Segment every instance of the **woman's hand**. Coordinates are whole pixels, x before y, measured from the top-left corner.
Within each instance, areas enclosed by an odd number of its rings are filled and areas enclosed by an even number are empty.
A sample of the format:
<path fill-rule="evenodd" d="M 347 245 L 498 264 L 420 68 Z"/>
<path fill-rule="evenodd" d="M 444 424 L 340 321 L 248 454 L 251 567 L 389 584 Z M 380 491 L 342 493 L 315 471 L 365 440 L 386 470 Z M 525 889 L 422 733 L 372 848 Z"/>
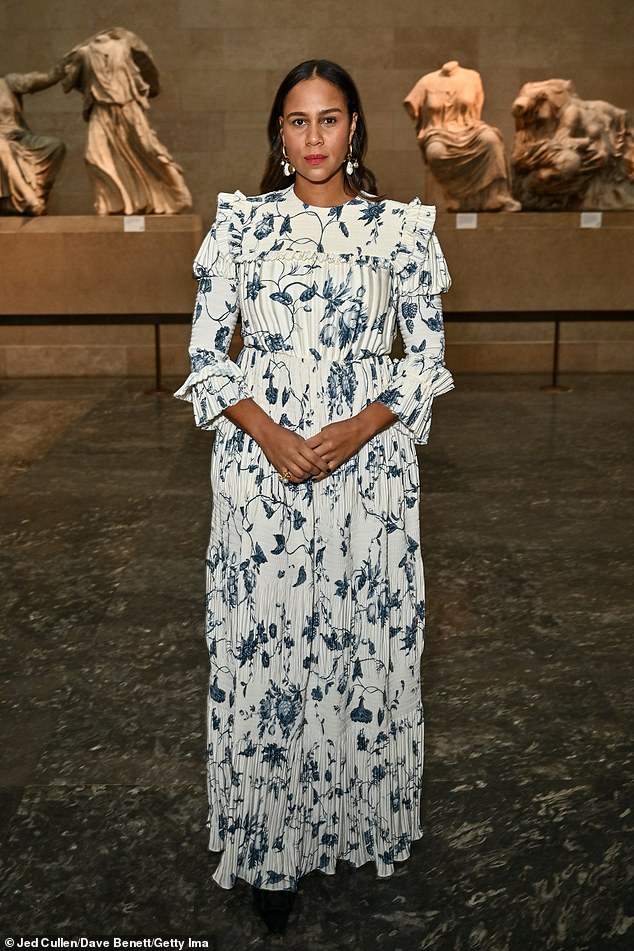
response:
<path fill-rule="evenodd" d="M 311 478 L 315 481 L 320 481 L 355 454 L 375 434 L 391 425 L 398 417 L 381 402 L 372 403 L 355 416 L 343 421 L 329 424 L 318 433 L 305 440 L 296 433 L 276 423 L 251 398 L 245 398 L 224 411 L 224 415 L 248 434 L 257 442 L 271 464 L 281 474 L 288 473 L 288 481 L 299 483 Z"/>
<path fill-rule="evenodd" d="M 328 466 L 317 452 L 309 446 L 309 442 L 294 432 L 276 423 L 272 423 L 263 430 L 259 435 L 254 437 L 271 464 L 280 474 L 289 473 L 286 477 L 286 481 L 297 483 L 316 477 L 322 478 L 329 473 Z"/>
<path fill-rule="evenodd" d="M 350 419 L 345 419 L 338 423 L 330 423 L 317 433 L 306 440 L 307 444 L 318 453 L 326 468 L 326 474 L 336 469 L 343 463 L 352 458 L 367 441 L 368 437 L 358 416 L 354 416 Z M 323 475 L 315 476 L 315 482 L 324 479 Z"/>
<path fill-rule="evenodd" d="M 237 426 L 241 428 L 257 442 L 271 464 L 281 474 L 288 472 L 289 476 L 283 477 L 297 484 L 316 475 L 323 475 L 329 473 L 323 459 L 307 443 L 301 436 L 273 421 L 263 409 L 251 398 L 245 398 L 224 410 L 224 415 Z"/>
<path fill-rule="evenodd" d="M 357 415 L 356 416 L 346 420 L 329 424 L 316 434 L 306 440 L 308 446 L 317 452 L 326 468 L 326 474 L 330 473 L 357 453 L 366 442 L 370 435 Z M 319 481 L 325 477 L 322 473 L 314 477 L 314 481 Z"/>
<path fill-rule="evenodd" d="M 370 438 L 396 421 L 397 416 L 382 403 L 374 402 L 356 415 L 346 420 L 329 424 L 316 434 L 306 440 L 307 445 L 316 451 L 331 472 L 355 455 Z M 314 477 L 314 481 L 319 481 L 325 477 L 321 474 Z"/>

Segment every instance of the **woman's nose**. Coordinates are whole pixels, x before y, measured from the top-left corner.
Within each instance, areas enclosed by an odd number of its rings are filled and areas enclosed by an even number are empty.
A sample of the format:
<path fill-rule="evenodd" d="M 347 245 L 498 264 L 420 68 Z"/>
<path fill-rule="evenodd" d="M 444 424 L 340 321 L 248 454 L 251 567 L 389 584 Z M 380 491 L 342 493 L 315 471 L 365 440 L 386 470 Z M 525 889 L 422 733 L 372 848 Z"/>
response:
<path fill-rule="evenodd" d="M 307 144 L 316 144 L 322 140 L 320 126 L 317 123 L 307 126 L 307 134 L 306 138 Z"/>

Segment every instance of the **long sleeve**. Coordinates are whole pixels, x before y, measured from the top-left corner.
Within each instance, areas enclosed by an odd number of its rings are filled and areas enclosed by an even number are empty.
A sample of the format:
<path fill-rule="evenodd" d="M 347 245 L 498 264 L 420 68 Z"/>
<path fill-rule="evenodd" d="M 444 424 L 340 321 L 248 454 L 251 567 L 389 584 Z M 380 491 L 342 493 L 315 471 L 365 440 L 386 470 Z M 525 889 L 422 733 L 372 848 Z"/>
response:
<path fill-rule="evenodd" d="M 438 239 L 432 231 L 434 215 L 433 207 L 416 204 L 409 209 L 413 219 L 412 229 L 402 250 L 401 259 L 407 261 L 396 275 L 396 302 L 398 321 L 405 348 L 405 358 L 395 363 L 391 384 L 376 398 L 394 412 L 409 431 L 416 443 L 423 444 L 428 441 L 433 399 L 453 389 L 453 379 L 444 364 L 444 332 L 440 294 L 450 288 L 451 280 Z"/>
<path fill-rule="evenodd" d="M 194 261 L 194 274 L 198 281 L 198 290 L 195 302 L 189 350 L 191 373 L 174 396 L 192 403 L 196 425 L 206 429 L 215 429 L 220 414 L 228 407 L 252 395 L 244 380 L 243 372 L 227 355 L 233 332 L 239 316 L 238 285 L 235 260 L 232 255 L 240 238 L 239 218 L 232 207 L 239 194 L 220 193 L 217 216 Z"/>

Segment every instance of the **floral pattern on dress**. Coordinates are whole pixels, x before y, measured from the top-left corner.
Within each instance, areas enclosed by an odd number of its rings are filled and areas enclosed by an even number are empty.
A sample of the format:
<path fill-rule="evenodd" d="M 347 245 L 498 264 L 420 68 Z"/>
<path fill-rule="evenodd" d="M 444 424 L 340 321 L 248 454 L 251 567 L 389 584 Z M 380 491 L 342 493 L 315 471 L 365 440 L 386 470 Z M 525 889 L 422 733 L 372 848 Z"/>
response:
<path fill-rule="evenodd" d="M 199 284 L 192 325 L 190 375 L 176 395 L 192 402 L 197 426 L 215 430 L 211 475 L 213 499 L 211 533 L 206 562 L 206 633 L 210 663 L 207 752 L 210 848 L 222 853 L 213 879 L 227 889 L 240 877 L 261 888 L 296 890 L 299 878 L 315 868 L 333 874 L 339 858 L 358 866 L 372 860 L 380 876 L 389 876 L 422 834 L 419 811 L 423 768 L 424 720 L 420 684 L 425 615 L 424 581 L 419 532 L 419 478 L 415 444 L 428 441 L 432 400 L 454 386 L 445 366 L 441 295 L 451 282 L 433 226 L 435 210 L 419 202 L 370 201 L 363 195 L 332 209 L 302 203 L 291 187 L 259 196 L 220 193 L 216 219 L 193 264 Z M 276 421 L 308 438 L 330 422 L 349 418 L 377 399 L 398 415 L 397 423 L 372 438 L 358 454 L 321 482 L 283 483 L 254 440 L 223 416 L 224 409 L 250 396 Z M 244 346 L 234 363 L 226 354 L 239 316 Z M 404 340 L 406 357 L 394 362 L 389 356 L 397 325 Z"/>

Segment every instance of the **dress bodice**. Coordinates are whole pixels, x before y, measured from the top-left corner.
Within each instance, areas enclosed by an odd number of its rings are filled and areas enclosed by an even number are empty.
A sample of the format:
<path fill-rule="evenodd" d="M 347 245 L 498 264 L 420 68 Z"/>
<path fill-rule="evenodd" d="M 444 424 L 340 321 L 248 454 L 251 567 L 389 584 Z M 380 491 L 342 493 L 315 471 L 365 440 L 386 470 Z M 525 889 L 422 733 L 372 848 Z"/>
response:
<path fill-rule="evenodd" d="M 195 275 L 203 279 L 213 274 L 235 277 L 244 344 L 261 350 L 292 351 L 301 355 L 324 348 L 333 359 L 348 359 L 365 352 L 388 354 L 394 333 L 399 280 L 415 259 L 425 262 L 428 294 L 435 294 L 448 288 L 450 281 L 442 253 L 433 232 L 435 209 L 415 199 L 408 204 L 388 200 L 372 201 L 361 196 L 335 207 L 317 207 L 302 202 L 291 187 L 249 199 L 240 192 L 219 194 L 217 218 L 194 263 Z"/>
<path fill-rule="evenodd" d="M 318 207 L 301 202 L 292 186 L 250 198 L 240 192 L 219 194 L 216 218 L 195 259 L 194 272 L 199 282 L 190 349 L 192 373 L 178 394 L 193 401 L 200 424 L 215 428 L 214 416 L 242 398 L 253 398 L 284 424 L 305 432 L 325 419 L 346 416 L 376 398 L 390 407 L 422 442 L 427 438 L 431 397 L 450 385 L 451 376 L 443 365 L 444 341 L 439 293 L 449 288 L 450 279 L 440 245 L 433 231 L 435 209 L 416 198 L 407 204 L 360 195 L 337 207 Z M 226 355 L 239 316 L 244 347 L 234 364 Z M 403 338 L 407 358 L 393 365 L 389 356 L 398 324 Z M 292 392 L 303 394 L 292 413 Z M 312 389 L 304 391 L 303 380 L 310 377 Z"/>

